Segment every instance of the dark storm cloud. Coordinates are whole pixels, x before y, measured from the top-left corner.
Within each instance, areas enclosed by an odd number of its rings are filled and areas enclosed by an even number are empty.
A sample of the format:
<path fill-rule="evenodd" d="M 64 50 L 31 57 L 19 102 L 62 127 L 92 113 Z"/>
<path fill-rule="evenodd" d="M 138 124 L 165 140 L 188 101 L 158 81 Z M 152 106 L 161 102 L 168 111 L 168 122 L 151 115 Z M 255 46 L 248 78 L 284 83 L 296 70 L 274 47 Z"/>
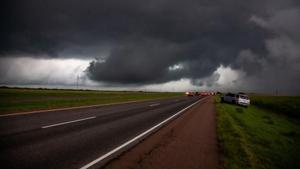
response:
<path fill-rule="evenodd" d="M 117 84 L 142 84 L 161 83 L 184 78 L 190 78 L 195 84 L 200 79 L 210 76 L 220 65 L 229 66 L 235 69 L 242 70 L 249 76 L 255 76 L 265 69 L 277 69 L 272 63 L 280 62 L 281 57 L 275 57 L 274 45 L 281 43 L 288 43 L 295 52 L 286 54 L 299 58 L 296 48 L 299 47 L 299 29 L 293 28 L 299 26 L 299 22 L 294 18 L 299 18 L 297 12 L 300 8 L 298 0 L 255 0 L 247 2 L 236 0 L 223 1 L 197 0 L 176 1 L 172 0 L 155 0 L 149 1 L 131 0 L 127 1 L 119 0 L 91 0 L 87 1 L 71 0 L 54 1 L 50 0 L 28 0 L 26 1 L 9 1 L 2 7 L 1 18 L 2 24 L 1 28 L 0 55 L 8 57 L 25 54 L 35 57 L 95 57 L 100 59 L 91 62 L 87 70 L 88 76 L 92 79 L 98 81 Z M 170 70 L 173 65 L 181 65 L 182 69 Z M 295 74 L 299 73 L 298 69 L 293 70 L 287 69 Z M 284 41 L 281 36 L 285 36 L 288 40 Z M 293 60 L 293 64 L 297 67 L 298 63 Z"/>
<path fill-rule="evenodd" d="M 249 4 L 234 6 L 235 2 L 229 2 L 217 1 L 213 2 L 207 1 L 153 1 L 149 2 L 137 1 L 95 1 L 97 0 L 83 1 L 74 0 L 70 1 L 30 0 L 28 1 L 10 1 L 5 5 L 1 19 L 4 23 L 1 29 L 1 53 L 5 54 L 14 52 L 45 53 L 51 56 L 60 53 L 60 51 L 80 45 L 83 49 L 92 46 L 96 47 L 108 44 L 112 46 L 126 45 L 128 41 L 133 41 L 138 44 L 140 39 L 150 39 L 161 40 L 168 44 L 169 42 L 173 43 L 186 44 L 193 43 L 192 47 L 190 51 L 197 55 L 202 51 L 194 48 L 201 48 L 196 44 L 209 43 L 212 45 L 239 45 L 259 47 L 262 46 L 250 40 L 240 44 L 240 39 L 249 37 L 258 38 L 263 34 L 256 32 L 247 22 L 252 10 L 249 6 L 248 13 L 243 11 Z"/>

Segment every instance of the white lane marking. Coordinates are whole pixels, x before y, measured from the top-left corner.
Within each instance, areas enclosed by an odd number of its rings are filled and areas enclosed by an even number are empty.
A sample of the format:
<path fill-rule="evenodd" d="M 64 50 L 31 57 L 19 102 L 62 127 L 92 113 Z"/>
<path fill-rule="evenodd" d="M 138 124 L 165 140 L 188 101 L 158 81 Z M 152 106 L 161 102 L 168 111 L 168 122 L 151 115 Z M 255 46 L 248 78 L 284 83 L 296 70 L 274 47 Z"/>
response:
<path fill-rule="evenodd" d="M 51 125 L 49 125 L 41 127 L 41 128 L 45 129 L 46 128 L 54 127 L 67 124 L 72 123 L 83 121 L 93 119 L 97 117 L 95 116 L 91 116 L 93 117 L 84 118 L 76 120 L 64 122 L 59 123 Z"/>
<path fill-rule="evenodd" d="M 113 154 L 117 152 L 123 148 L 129 145 L 135 141 L 143 137 L 148 134 L 154 130 L 158 128 L 169 121 L 175 117 L 179 115 L 191 107 L 203 100 L 204 99 L 201 99 L 196 102 L 190 105 L 179 111 L 175 114 L 168 118 L 156 125 L 152 127 L 144 132 L 140 134 L 128 141 L 117 147 L 103 155 L 89 163 L 80 168 L 81 169 L 87 169 L 92 166 L 108 157 Z"/>
<path fill-rule="evenodd" d="M 148 106 L 152 107 L 157 106 L 161 104 L 159 103 L 155 103 Z"/>

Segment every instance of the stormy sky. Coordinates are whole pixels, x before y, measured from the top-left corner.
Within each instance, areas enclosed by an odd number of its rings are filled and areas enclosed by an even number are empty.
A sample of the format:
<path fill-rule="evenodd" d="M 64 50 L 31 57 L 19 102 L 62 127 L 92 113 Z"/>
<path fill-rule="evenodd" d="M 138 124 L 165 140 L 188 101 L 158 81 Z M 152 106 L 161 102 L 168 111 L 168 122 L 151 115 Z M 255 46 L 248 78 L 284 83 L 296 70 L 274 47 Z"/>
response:
<path fill-rule="evenodd" d="M 285 94 L 300 94 L 300 0 L 253 0 L 249 1 L 231 0 L 153 0 L 149 1 L 137 0 L 41 0 L 12 0 L 1 1 L 0 54 L 0 85 L 72 85 L 77 78 L 84 85 L 91 85 L 106 88 L 124 88 L 129 89 L 146 87 L 152 90 L 217 90 L 228 91 L 271 92 L 275 91 Z"/>

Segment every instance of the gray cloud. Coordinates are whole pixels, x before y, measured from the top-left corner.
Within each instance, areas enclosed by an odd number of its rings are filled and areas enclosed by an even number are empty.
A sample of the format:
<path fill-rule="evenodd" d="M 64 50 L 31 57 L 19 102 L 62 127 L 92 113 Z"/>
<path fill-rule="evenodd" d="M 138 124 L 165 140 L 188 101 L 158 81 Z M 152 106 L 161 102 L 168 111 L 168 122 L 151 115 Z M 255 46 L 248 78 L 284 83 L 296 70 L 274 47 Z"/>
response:
<path fill-rule="evenodd" d="M 242 80 L 252 85 L 241 85 L 250 88 L 255 85 L 267 91 L 267 85 L 281 78 L 279 85 L 283 90 L 292 91 L 289 80 L 293 79 L 299 83 L 299 50 L 300 30 L 299 15 L 300 5 L 298 0 L 255 0 L 248 3 L 236 0 L 223 1 L 193 0 L 182 1 L 160 0 L 149 1 L 131 0 L 127 1 L 117 0 L 90 1 L 70 0 L 55 1 L 45 0 L 29 0 L 27 1 L 9 1 L 1 6 L 6 8 L 1 11 L 1 19 L 2 23 L 0 45 L 0 56 L 11 57 L 26 55 L 33 57 L 55 57 L 59 58 L 74 57 L 83 59 L 90 58 L 101 58 L 92 62 L 87 69 L 87 76 L 93 80 L 115 85 L 126 84 L 132 84 L 137 85 L 162 83 L 187 78 L 194 84 L 199 84 L 199 79 L 206 79 L 205 83 L 211 86 L 219 78 L 212 73 L 221 65 L 245 72 L 246 77 Z M 183 65 L 181 69 L 172 70 L 168 68 L 178 64 Z M 280 68 L 282 76 L 273 76 L 271 72 L 277 72 Z M 300 87 L 291 85 L 300 93 Z"/>
<path fill-rule="evenodd" d="M 248 76 L 241 80 L 241 85 L 249 89 L 263 91 L 280 91 L 285 94 L 300 94 L 300 89 L 297 83 L 300 82 L 300 40 L 299 36 L 300 30 L 300 23 L 299 19 L 300 15 L 300 8 L 294 8 L 286 10 L 278 11 L 268 18 L 264 18 L 256 16 L 251 17 L 250 21 L 252 21 L 262 28 L 274 33 L 274 36 L 264 39 L 266 54 L 262 56 L 260 53 L 256 53 L 250 50 L 242 50 L 238 56 L 237 62 L 240 69 L 247 73 Z"/>

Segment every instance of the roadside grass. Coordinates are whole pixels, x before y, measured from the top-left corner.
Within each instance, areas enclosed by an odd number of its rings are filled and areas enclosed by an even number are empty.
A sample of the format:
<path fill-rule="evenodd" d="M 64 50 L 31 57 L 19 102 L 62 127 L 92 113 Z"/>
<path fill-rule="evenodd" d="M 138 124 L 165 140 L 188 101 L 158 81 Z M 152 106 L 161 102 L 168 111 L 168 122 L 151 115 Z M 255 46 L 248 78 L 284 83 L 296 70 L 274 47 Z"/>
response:
<path fill-rule="evenodd" d="M 140 92 L 118 91 L 107 91 L 75 90 L 68 90 L 46 89 L 33 89 L 11 88 L 0 88 L 0 114 L 5 114 L 25 111 L 42 110 L 47 109 L 60 108 L 89 105 L 104 104 L 123 102 L 131 101 L 163 98 L 179 96 L 184 95 L 181 93 L 174 93 L 144 92 Z"/>
<path fill-rule="evenodd" d="M 260 107 L 268 109 L 278 113 L 282 113 L 288 116 L 294 117 L 296 118 L 300 118 L 300 96 L 268 96 L 256 95 L 252 95 L 250 96 L 252 104 L 256 105 Z"/>
<path fill-rule="evenodd" d="M 219 142 L 223 152 L 225 168 L 230 169 L 250 168 L 265 169 L 291 169 L 300 168 L 300 126 L 298 122 L 294 120 L 290 120 L 292 117 L 279 114 L 267 109 L 252 105 L 247 108 L 240 107 L 232 104 L 220 103 L 220 97 L 216 95 L 217 122 L 218 120 L 217 129 Z"/>

